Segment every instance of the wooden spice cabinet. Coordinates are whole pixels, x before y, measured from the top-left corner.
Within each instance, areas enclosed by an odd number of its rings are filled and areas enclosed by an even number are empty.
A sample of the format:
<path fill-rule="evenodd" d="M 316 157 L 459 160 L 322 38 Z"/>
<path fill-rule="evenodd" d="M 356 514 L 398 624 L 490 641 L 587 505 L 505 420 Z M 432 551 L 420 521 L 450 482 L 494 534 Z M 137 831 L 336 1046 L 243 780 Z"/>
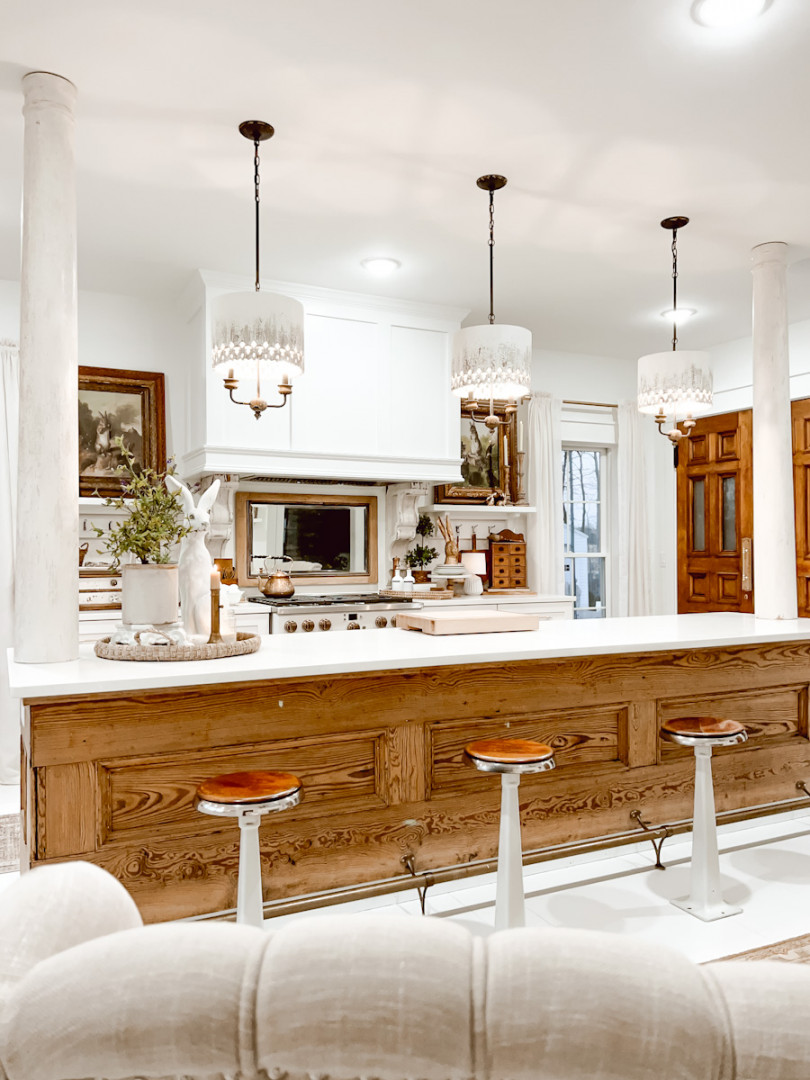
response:
<path fill-rule="evenodd" d="M 503 540 L 491 540 L 489 552 L 490 564 L 490 588 L 494 590 L 526 587 L 526 543 L 522 540 L 507 541 Z"/>

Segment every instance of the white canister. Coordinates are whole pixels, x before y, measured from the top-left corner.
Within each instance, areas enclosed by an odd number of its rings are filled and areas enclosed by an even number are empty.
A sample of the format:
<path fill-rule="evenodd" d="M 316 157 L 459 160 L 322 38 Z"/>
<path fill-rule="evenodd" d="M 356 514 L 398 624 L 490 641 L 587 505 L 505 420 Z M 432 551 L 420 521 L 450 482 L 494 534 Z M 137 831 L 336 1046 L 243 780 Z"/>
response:
<path fill-rule="evenodd" d="M 133 563 L 122 566 L 122 624 L 127 625 L 159 625 L 177 622 L 178 617 L 179 600 L 178 579 L 178 568 L 176 564 Z"/>

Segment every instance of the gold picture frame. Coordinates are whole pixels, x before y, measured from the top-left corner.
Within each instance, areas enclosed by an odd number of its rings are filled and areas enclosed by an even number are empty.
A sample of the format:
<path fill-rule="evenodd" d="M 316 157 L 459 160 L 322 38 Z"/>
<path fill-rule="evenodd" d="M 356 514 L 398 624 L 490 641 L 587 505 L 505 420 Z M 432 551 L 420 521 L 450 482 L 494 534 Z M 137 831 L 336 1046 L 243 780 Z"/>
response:
<path fill-rule="evenodd" d="M 486 427 L 484 419 L 490 412 L 489 403 L 464 400 L 461 404 L 461 471 L 464 478 L 460 484 L 436 485 L 434 496 L 435 503 L 454 504 L 469 504 L 486 503 L 488 499 L 497 500 L 506 494 L 513 503 L 517 494 L 516 455 L 516 440 L 517 430 L 515 413 L 507 413 L 507 401 L 494 401 L 492 411 L 500 422 L 494 431 Z"/>
<path fill-rule="evenodd" d="M 79 497 L 122 495 L 122 480 L 115 468 L 124 461 L 113 441 L 120 436 L 134 457 L 136 467 L 147 467 L 160 472 L 166 468 L 165 384 L 164 373 L 116 369 L 95 368 L 79 366 Z"/>

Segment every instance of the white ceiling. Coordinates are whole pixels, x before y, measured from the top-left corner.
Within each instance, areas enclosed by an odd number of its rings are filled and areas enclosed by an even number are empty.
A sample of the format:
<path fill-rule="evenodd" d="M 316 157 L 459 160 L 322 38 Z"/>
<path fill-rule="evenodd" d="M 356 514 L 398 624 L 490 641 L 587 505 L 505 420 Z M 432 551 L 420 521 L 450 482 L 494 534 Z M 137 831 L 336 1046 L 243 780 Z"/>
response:
<path fill-rule="evenodd" d="M 3 0 L 0 21 L 0 277 L 18 277 L 22 131 L 20 78 L 29 70 L 49 70 L 73 80 L 79 91 L 77 122 L 80 287 L 105 291 L 176 295 L 196 267 L 253 275 L 252 146 L 236 131 L 240 120 L 256 118 L 272 122 L 277 136 L 262 148 L 263 277 L 470 307 L 472 323 L 483 319 L 488 305 L 486 196 L 474 183 L 482 172 L 502 172 L 510 184 L 496 196 L 496 318 L 532 328 L 535 347 L 625 357 L 666 348 L 670 329 L 657 315 L 671 300 L 669 237 L 657 224 L 665 215 L 686 214 L 693 221 L 679 236 L 680 300 L 701 314 L 680 332 L 683 347 L 705 347 L 750 333 L 750 247 L 777 239 L 791 244 L 791 318 L 810 318 L 810 63 L 810 4 L 805 0 L 774 0 L 763 16 L 737 33 L 702 29 L 690 17 L 691 0 L 288 0 L 33 0 Z M 402 271 L 385 281 L 368 278 L 358 261 L 379 253 L 402 260 Z"/>

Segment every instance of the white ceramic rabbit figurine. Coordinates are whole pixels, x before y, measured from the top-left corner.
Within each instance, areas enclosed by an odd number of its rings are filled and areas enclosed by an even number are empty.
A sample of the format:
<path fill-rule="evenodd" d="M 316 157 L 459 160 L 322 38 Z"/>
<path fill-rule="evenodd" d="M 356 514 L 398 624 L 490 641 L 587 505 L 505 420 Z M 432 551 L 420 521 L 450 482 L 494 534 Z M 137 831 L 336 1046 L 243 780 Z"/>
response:
<path fill-rule="evenodd" d="M 210 591 L 213 560 L 205 544 L 205 539 L 210 523 L 210 512 L 219 491 L 220 482 L 217 478 L 201 496 L 196 507 L 192 495 L 188 488 L 171 475 L 166 475 L 166 484 L 169 490 L 180 493 L 187 521 L 192 531 L 182 539 L 178 564 L 179 587 L 182 619 L 187 635 L 202 636 L 206 641 L 210 635 L 211 613 Z"/>

